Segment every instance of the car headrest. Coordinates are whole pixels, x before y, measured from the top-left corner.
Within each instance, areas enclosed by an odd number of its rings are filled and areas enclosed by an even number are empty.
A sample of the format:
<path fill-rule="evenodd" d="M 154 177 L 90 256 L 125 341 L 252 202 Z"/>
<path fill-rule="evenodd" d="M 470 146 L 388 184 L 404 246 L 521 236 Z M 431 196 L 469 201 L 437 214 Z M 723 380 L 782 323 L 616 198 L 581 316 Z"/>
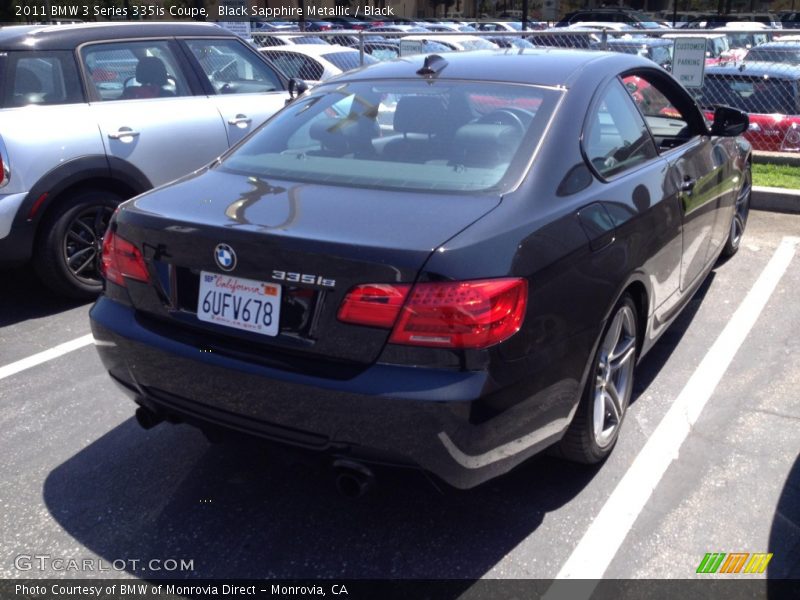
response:
<path fill-rule="evenodd" d="M 348 152 L 349 147 L 347 138 L 344 131 L 348 124 L 344 118 L 322 118 L 314 121 L 310 127 L 309 134 L 312 139 L 319 141 L 322 147 L 326 150 L 333 152 L 344 154 Z"/>
<path fill-rule="evenodd" d="M 456 132 L 453 145 L 457 150 L 456 162 L 467 166 L 494 167 L 510 161 L 520 141 L 520 133 L 517 128 L 506 125 L 490 123 L 472 123 L 460 127 Z"/>
<path fill-rule="evenodd" d="M 148 57 L 140 58 L 136 68 L 136 80 L 143 85 L 165 86 L 168 82 L 166 68 L 162 60 L 156 57 Z"/>
<path fill-rule="evenodd" d="M 446 121 L 447 112 L 442 98 L 437 96 L 404 96 L 398 102 L 394 113 L 393 126 L 395 132 L 404 133 L 416 133 L 433 135 L 443 131 L 443 125 Z"/>

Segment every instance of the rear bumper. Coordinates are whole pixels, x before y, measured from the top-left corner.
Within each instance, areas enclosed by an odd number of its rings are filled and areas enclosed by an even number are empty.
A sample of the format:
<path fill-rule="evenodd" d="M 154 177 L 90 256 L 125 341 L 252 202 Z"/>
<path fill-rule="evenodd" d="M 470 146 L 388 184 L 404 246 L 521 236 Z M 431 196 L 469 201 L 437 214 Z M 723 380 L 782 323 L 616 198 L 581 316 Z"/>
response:
<path fill-rule="evenodd" d="M 265 366 L 207 352 L 163 335 L 146 320 L 138 319 L 135 310 L 102 296 L 91 310 L 92 328 L 100 357 L 113 378 L 142 404 L 196 424 L 208 423 L 307 448 L 361 456 L 390 456 L 432 472 L 454 487 L 467 489 L 505 472 L 559 439 L 569 422 L 578 399 L 579 379 L 562 379 L 536 391 L 529 378 L 514 386 L 498 389 L 488 371 L 452 371 L 383 364 L 373 364 L 354 377 L 344 380 L 321 378 Z"/>
<path fill-rule="evenodd" d="M 33 241 L 34 227 L 22 219 L 17 217 L 20 207 L 27 196 L 26 192 L 16 194 L 0 194 L 0 266 L 6 266 L 25 262 L 30 258 Z"/>

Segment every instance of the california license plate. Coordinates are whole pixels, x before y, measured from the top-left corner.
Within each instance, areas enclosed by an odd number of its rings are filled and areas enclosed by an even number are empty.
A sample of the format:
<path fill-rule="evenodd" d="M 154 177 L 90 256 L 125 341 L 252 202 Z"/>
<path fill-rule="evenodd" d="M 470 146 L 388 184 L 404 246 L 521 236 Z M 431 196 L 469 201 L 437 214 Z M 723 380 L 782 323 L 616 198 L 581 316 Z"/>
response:
<path fill-rule="evenodd" d="M 199 320 L 270 336 L 278 336 L 281 295 L 281 286 L 276 284 L 213 273 L 201 272 L 197 314 Z"/>

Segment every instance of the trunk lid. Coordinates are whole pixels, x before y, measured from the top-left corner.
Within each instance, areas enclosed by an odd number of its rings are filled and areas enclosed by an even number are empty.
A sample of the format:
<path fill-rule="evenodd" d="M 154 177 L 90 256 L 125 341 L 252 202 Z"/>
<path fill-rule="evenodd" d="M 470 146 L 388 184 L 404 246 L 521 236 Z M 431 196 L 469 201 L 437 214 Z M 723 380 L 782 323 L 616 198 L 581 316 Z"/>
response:
<path fill-rule="evenodd" d="M 274 352 L 363 364 L 375 361 L 389 336 L 388 330 L 342 323 L 337 318 L 338 309 L 348 290 L 361 283 L 413 283 L 432 251 L 498 205 L 500 196 L 401 192 L 270 180 L 211 169 L 150 192 L 125 204 L 118 216 L 118 234 L 140 247 L 152 276 L 151 284 L 129 283 L 128 288 L 134 306 L 140 313 L 159 318 L 161 323 L 195 335 L 213 351 L 254 357 Z M 214 261 L 217 244 L 226 244 L 236 252 L 237 264 L 228 276 L 282 284 L 278 336 L 269 336 L 202 321 L 196 315 L 201 272 L 224 273 Z"/>

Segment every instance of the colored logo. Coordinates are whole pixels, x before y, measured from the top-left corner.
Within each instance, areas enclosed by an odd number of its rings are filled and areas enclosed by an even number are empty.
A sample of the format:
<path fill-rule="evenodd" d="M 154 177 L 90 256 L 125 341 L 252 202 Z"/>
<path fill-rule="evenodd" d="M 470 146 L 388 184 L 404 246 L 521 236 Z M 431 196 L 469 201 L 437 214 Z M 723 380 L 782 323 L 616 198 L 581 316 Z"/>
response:
<path fill-rule="evenodd" d="M 697 568 L 696 572 L 704 574 L 736 574 L 740 573 L 747 574 L 764 573 L 774 553 L 706 553 L 704 557 Z"/>
<path fill-rule="evenodd" d="M 236 253 L 234 251 L 229 245 L 221 243 L 216 246 L 214 255 L 216 263 L 219 267 L 221 269 L 225 271 L 231 271 L 236 267 L 237 261 Z"/>

